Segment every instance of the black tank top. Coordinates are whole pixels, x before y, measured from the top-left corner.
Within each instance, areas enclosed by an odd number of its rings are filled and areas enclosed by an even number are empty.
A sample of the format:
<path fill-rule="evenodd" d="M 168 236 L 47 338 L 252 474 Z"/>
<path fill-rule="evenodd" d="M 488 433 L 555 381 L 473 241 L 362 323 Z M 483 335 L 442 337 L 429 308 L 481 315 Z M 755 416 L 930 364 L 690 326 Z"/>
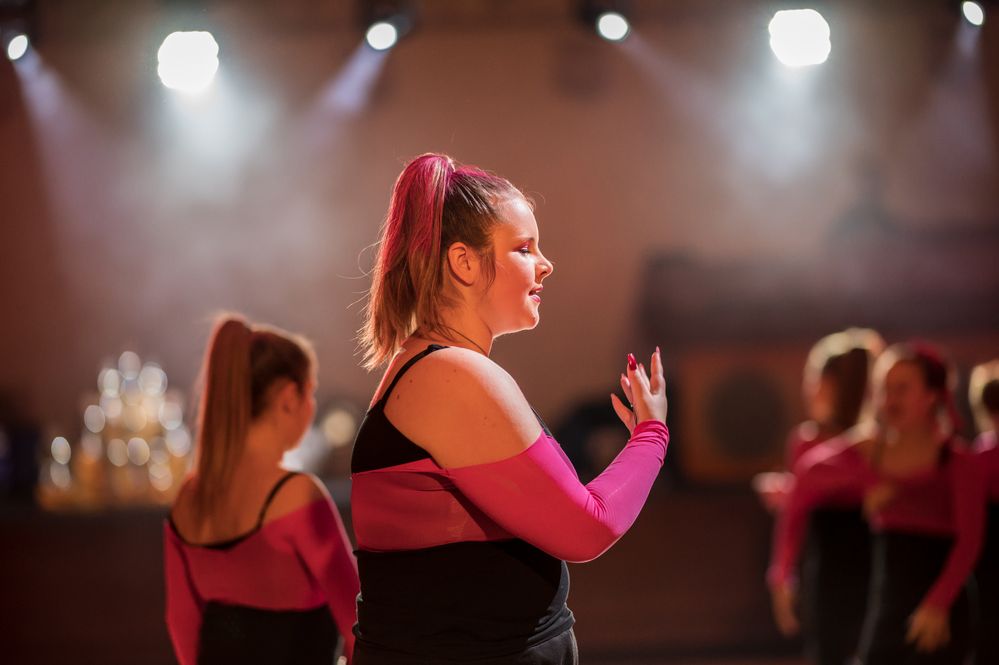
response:
<path fill-rule="evenodd" d="M 394 653 L 393 662 L 461 661 L 515 656 L 571 629 L 575 619 L 566 605 L 569 588 L 568 570 L 565 562 L 551 556 L 521 539 L 491 541 L 459 542 L 421 549 L 384 552 L 357 550 L 361 589 L 358 601 L 357 652 Z M 408 361 L 398 372 L 381 398 L 372 406 L 361 425 L 355 441 L 351 466 L 353 473 L 387 468 L 431 457 L 428 453 L 403 435 L 385 416 L 384 405 L 401 377 L 418 361 L 445 346 L 431 345 Z"/>

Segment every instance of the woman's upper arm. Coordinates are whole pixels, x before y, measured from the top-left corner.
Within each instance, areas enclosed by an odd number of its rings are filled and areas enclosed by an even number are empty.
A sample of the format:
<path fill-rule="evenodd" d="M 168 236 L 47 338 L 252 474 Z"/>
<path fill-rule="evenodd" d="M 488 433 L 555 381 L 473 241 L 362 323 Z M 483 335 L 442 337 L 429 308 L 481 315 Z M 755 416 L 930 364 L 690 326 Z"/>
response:
<path fill-rule="evenodd" d="M 529 404 L 512 377 L 495 363 L 480 354 L 452 347 L 432 354 L 411 368 L 396 387 L 386 405 L 386 416 L 405 436 L 425 450 L 443 467 L 458 467 L 493 462 L 517 455 L 536 441 L 541 433 L 541 426 Z"/>

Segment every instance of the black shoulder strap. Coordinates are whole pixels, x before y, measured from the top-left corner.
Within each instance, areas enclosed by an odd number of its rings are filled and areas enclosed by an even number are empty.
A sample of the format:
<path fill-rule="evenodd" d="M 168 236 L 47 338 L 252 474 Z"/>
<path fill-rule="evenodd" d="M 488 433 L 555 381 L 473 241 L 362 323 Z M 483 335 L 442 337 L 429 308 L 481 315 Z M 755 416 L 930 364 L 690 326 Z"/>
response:
<path fill-rule="evenodd" d="M 262 526 L 265 515 L 272 501 L 282 486 L 291 478 L 300 474 L 297 472 L 287 472 L 282 478 L 277 481 L 270 491 L 265 500 L 260 511 L 257 524 L 255 528 L 258 529 Z"/>
<path fill-rule="evenodd" d="M 403 365 L 393 378 L 388 387 L 378 402 L 379 405 L 386 401 L 397 384 L 404 374 L 417 362 L 431 353 L 448 347 L 431 343 L 426 349 L 415 355 Z"/>

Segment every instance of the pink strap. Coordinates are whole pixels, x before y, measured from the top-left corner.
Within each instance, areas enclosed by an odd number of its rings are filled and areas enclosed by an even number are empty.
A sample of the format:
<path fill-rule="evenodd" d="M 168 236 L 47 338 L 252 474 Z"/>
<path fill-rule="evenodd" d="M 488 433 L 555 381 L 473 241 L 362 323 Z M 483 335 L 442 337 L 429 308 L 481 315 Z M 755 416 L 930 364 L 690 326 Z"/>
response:
<path fill-rule="evenodd" d="M 544 433 L 526 450 L 516 456 L 495 462 L 445 470 L 464 495 L 505 530 L 556 557 L 571 562 L 582 562 L 594 559 L 611 547 L 627 530 L 637 517 L 664 462 L 669 437 L 667 428 L 662 422 L 651 420 L 638 424 L 627 444 L 602 474 L 587 485 L 583 485 L 557 443 Z"/>

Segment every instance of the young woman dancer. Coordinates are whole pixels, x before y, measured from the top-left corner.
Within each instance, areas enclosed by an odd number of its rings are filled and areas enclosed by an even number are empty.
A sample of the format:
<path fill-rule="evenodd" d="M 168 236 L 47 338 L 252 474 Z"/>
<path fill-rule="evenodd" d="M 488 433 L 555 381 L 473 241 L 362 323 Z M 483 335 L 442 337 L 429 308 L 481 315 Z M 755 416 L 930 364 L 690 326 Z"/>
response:
<path fill-rule="evenodd" d="M 999 662 L 999 575 L 999 442 L 996 437 L 999 430 L 999 359 L 973 369 L 970 384 L 970 397 L 981 432 L 975 441 L 974 448 L 986 477 L 987 505 L 985 538 L 976 573 L 979 605 L 978 620 L 975 643 L 975 665 L 986 665 Z"/>
<path fill-rule="evenodd" d="M 354 641 L 355 601 L 359 586 L 354 557 L 335 506 L 319 480 L 307 474 L 288 472 L 280 467 L 281 456 L 298 442 L 314 418 L 315 362 L 308 341 L 276 329 L 248 324 L 238 317 L 220 319 L 213 331 L 202 370 L 204 392 L 200 404 L 196 469 L 180 490 L 165 528 L 166 621 L 180 665 L 243 663 L 330 665 L 335 659 L 338 632 L 343 636 L 345 657 L 350 658 Z"/>
<path fill-rule="evenodd" d="M 809 520 L 808 534 L 800 567 L 800 588 L 784 585 L 775 586 L 772 599 L 775 618 L 782 632 L 790 636 L 802 629 L 805 655 L 808 661 L 817 665 L 843 665 L 856 651 L 865 610 L 870 563 L 870 537 L 859 499 L 847 496 L 816 507 Z M 868 396 L 868 379 L 873 359 L 885 346 L 876 331 L 865 329 L 849 329 L 822 338 L 810 351 L 804 372 L 803 391 L 811 419 L 795 428 L 790 434 L 787 445 L 787 468 L 791 470 L 808 451 L 857 425 Z M 794 483 L 793 473 L 764 474 L 764 499 L 778 511 Z"/>
<path fill-rule="evenodd" d="M 488 358 L 495 337 L 537 326 L 543 282 L 554 268 L 540 251 L 538 229 L 530 203 L 509 181 L 439 155 L 427 154 L 410 161 L 397 180 L 383 232 L 362 336 L 369 368 L 389 364 L 357 436 L 352 461 L 352 509 L 361 582 L 355 656 L 357 665 L 455 663 L 576 664 L 573 615 L 566 605 L 569 582 L 566 561 L 588 561 L 606 551 L 634 522 L 664 461 L 668 438 L 665 422 L 667 406 L 659 352 L 652 356 L 649 373 L 631 357 L 622 384 L 634 412 L 614 396 L 612 406 L 633 434 L 623 450 L 598 478 L 584 485 L 511 376 Z"/>
<path fill-rule="evenodd" d="M 975 565 L 981 543 L 984 485 L 973 456 L 952 432 L 957 429 L 948 368 L 936 351 L 923 343 L 891 346 L 876 362 L 874 382 L 880 422 L 868 428 L 859 428 L 852 438 L 822 445 L 804 456 L 796 469 L 796 483 L 779 521 L 773 561 L 769 574 L 772 587 L 791 586 L 808 517 L 815 506 L 833 497 L 862 500 L 875 537 L 869 600 L 857 658 L 865 665 L 962 664 L 969 651 L 969 610 L 964 586 Z"/>

